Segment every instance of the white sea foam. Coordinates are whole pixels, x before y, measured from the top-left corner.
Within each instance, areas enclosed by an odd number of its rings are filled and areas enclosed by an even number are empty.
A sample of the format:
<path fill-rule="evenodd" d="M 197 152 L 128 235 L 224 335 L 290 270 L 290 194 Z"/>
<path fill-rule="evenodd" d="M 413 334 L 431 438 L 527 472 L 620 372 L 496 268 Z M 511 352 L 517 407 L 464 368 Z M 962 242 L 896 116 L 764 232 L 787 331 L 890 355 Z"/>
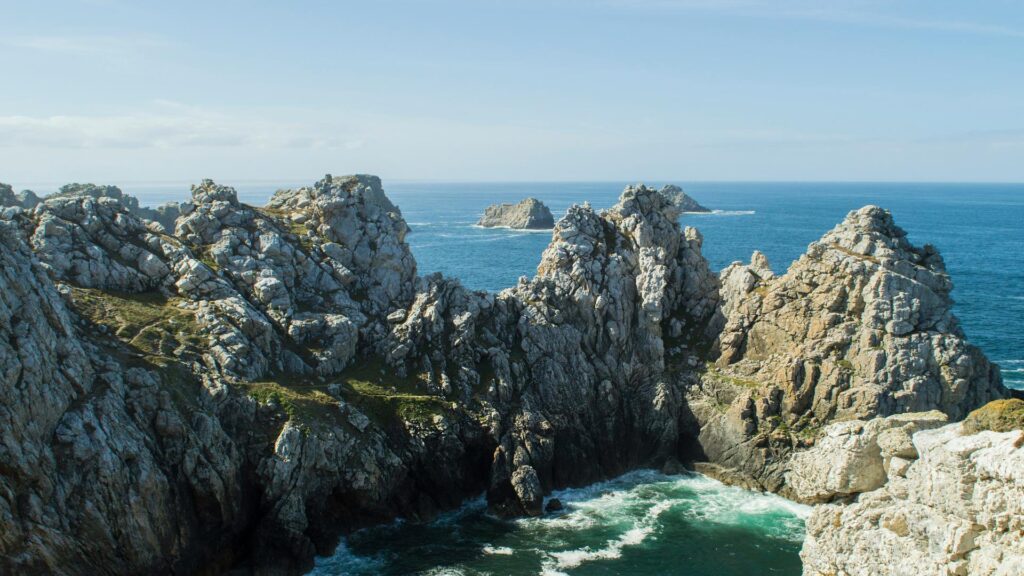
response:
<path fill-rule="evenodd" d="M 551 234 L 552 230 L 551 228 L 537 229 L 530 229 L 514 228 L 507 226 L 483 226 L 476 224 L 472 224 L 471 227 L 473 228 L 487 230 L 499 230 L 511 233 L 542 233 Z"/>
<path fill-rule="evenodd" d="M 684 215 L 705 216 L 733 216 L 752 215 L 757 212 L 753 210 L 713 210 L 710 212 L 683 212 Z"/>
<path fill-rule="evenodd" d="M 560 499 L 565 507 L 563 511 L 539 517 L 514 520 L 516 536 L 510 540 L 491 540 L 480 543 L 480 558 L 493 558 L 490 562 L 530 562 L 534 557 L 541 563 L 536 569 L 543 576 L 562 576 L 588 563 L 618 561 L 631 548 L 651 545 L 673 519 L 690 518 L 695 529 L 717 525 L 744 526 L 771 534 L 776 538 L 799 541 L 803 534 L 803 520 L 811 509 L 776 496 L 751 492 L 696 474 L 669 476 L 650 470 L 642 470 L 583 488 L 558 491 L 551 495 Z M 364 557 L 354 555 L 343 544 L 331 559 L 318 559 L 315 574 L 319 576 L 349 574 L 370 575 L 387 568 L 390 551 Z M 486 500 L 481 496 L 438 518 L 432 523 L 463 530 L 461 522 L 486 511 Z M 483 574 L 472 563 L 436 568 L 427 573 L 432 575 Z M 384 542 L 391 539 L 385 534 L 392 529 L 405 529 L 394 523 L 377 534 Z"/>
<path fill-rule="evenodd" d="M 310 576 L 331 576 L 343 574 L 371 574 L 378 573 L 386 564 L 380 559 L 370 556 L 361 556 L 354 554 L 347 546 L 343 540 L 338 546 L 331 557 L 316 557 L 314 569 L 310 572 Z"/>
<path fill-rule="evenodd" d="M 453 567 L 441 567 L 437 568 L 433 568 L 421 573 L 424 576 L 466 576 L 468 574 L 464 569 Z"/>
<path fill-rule="evenodd" d="M 657 518 L 674 504 L 670 501 L 659 502 L 649 509 L 645 515 L 616 539 L 608 540 L 606 547 L 595 550 L 588 547 L 572 550 L 548 553 L 549 560 L 545 561 L 544 569 L 573 569 L 586 562 L 621 558 L 623 548 L 642 544 L 657 529 Z"/>

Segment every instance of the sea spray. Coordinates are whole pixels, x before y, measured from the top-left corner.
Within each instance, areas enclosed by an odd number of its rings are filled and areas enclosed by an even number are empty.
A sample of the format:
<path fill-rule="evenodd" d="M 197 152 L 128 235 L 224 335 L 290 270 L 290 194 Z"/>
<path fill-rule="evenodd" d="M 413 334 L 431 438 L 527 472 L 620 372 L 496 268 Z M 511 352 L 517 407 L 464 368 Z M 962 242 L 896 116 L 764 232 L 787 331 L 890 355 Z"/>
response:
<path fill-rule="evenodd" d="M 565 510 L 544 517 L 502 520 L 487 514 L 485 501 L 478 498 L 428 524 L 395 523 L 357 532 L 347 539 L 334 556 L 317 560 L 317 576 L 388 574 L 495 574 L 556 576 L 590 574 L 664 574 L 667 567 L 689 565 L 684 574 L 799 573 L 798 552 L 808 508 L 772 495 L 747 491 L 695 474 L 668 476 L 647 469 L 582 488 L 564 490 L 551 494 L 562 501 Z M 706 554 L 715 548 L 724 556 L 717 565 L 710 562 Z M 735 566 L 723 572 L 715 567 Z"/>

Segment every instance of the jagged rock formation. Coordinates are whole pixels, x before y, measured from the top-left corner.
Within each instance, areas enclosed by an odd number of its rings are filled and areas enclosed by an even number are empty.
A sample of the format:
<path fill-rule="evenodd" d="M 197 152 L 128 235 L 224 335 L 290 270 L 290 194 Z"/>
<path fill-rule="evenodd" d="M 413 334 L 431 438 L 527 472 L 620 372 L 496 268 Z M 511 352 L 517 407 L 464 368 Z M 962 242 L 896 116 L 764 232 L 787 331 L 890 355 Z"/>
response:
<path fill-rule="evenodd" d="M 516 204 L 495 204 L 487 207 L 483 215 L 477 224 L 486 227 L 505 227 L 515 229 L 551 229 L 554 225 L 554 219 L 549 209 L 540 201 L 534 198 L 528 198 Z"/>
<path fill-rule="evenodd" d="M 671 203 L 675 205 L 682 213 L 709 213 L 712 211 L 705 207 L 684 192 L 680 187 L 673 185 L 666 185 L 660 190 L 661 194 L 667 197 Z"/>
<path fill-rule="evenodd" d="M 815 508 L 807 523 L 807 537 L 801 552 L 805 576 L 887 574 L 1005 576 L 1024 574 L 1024 439 L 1022 409 L 1012 431 L 968 430 L 963 422 L 913 434 L 912 443 L 901 437 L 901 455 L 894 456 L 887 469 L 888 483 L 882 488 L 862 494 L 851 505 L 824 505 Z M 818 461 L 830 478 L 861 473 L 850 468 L 860 462 L 845 462 L 828 458 Z M 886 440 L 880 435 L 874 449 L 886 452 Z"/>
<path fill-rule="evenodd" d="M 41 201 L 36 194 L 30 190 L 25 190 L 16 194 L 10 185 L 0 183 L 0 207 L 14 207 L 26 209 L 31 209 Z"/>
<path fill-rule="evenodd" d="M 755 487 L 788 493 L 784 482 L 789 452 L 812 444 L 825 422 L 936 409 L 957 420 L 972 408 L 1007 395 L 997 369 L 977 349 L 967 343 L 952 311 L 951 284 L 939 254 L 930 246 L 915 248 L 887 211 L 871 206 L 850 213 L 845 221 L 810 246 L 783 276 L 774 276 L 762 254 L 756 252 L 749 265 L 734 263 L 721 273 L 723 328 L 717 340 L 717 358 L 691 393 L 690 402 L 702 425 L 700 443 L 709 459 L 723 467 L 723 478 L 740 476 Z"/>
<path fill-rule="evenodd" d="M 29 209 L 11 206 L 2 211 L 0 287 L 0 426 L 4 466 L 0 468 L 0 571 L 26 573 L 182 573 L 240 565 L 268 575 L 307 569 L 314 553 L 327 553 L 343 531 L 394 517 L 427 518 L 483 490 L 498 514 L 540 514 L 545 493 L 650 465 L 678 469 L 680 462 L 711 458 L 720 471 L 784 493 L 794 451 L 815 444 L 817 428 L 835 419 L 935 408 L 956 419 L 983 401 L 1005 395 L 997 373 L 978 351 L 965 344 L 949 308 L 949 284 L 935 251 L 911 247 L 886 213 L 873 207 L 852 214 L 782 277 L 774 277 L 761 255 L 716 277 L 701 254 L 701 234 L 678 223 L 681 208 L 667 194 L 641 186 L 626 188 L 618 204 L 605 212 L 574 205 L 556 227 L 535 277 L 497 294 L 471 291 L 439 275 L 419 277 L 405 238 L 408 228 L 374 176 L 327 177 L 309 187 L 279 191 L 262 209 L 241 204 L 232 188 L 205 181 L 192 188 L 192 201 L 176 205 L 171 227 L 114 187 L 72 186 Z M 897 453 L 876 459 L 891 467 Z"/>

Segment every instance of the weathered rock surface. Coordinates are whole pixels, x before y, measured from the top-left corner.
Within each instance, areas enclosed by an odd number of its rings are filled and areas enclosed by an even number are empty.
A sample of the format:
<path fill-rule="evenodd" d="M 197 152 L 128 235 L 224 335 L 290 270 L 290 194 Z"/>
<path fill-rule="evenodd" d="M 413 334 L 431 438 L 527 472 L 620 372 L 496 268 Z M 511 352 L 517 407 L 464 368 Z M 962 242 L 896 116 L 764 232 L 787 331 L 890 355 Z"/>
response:
<path fill-rule="evenodd" d="M 918 431 L 935 428 L 946 424 L 948 418 L 941 411 L 900 414 L 866 421 L 850 420 L 829 425 L 813 447 L 796 453 L 789 463 L 790 470 L 785 478 L 793 496 L 804 502 L 819 503 L 847 498 L 882 487 L 888 479 L 890 472 L 898 476 L 903 474 L 910 462 L 919 456 L 912 442 L 912 435 Z"/>
<path fill-rule="evenodd" d="M 0 207 L 13 207 L 26 209 L 30 209 L 40 202 L 38 196 L 30 190 L 25 190 L 21 192 L 15 193 L 10 185 L 0 183 Z"/>
<path fill-rule="evenodd" d="M 854 503 L 846 506 L 830 504 L 816 507 L 807 522 L 807 536 L 801 553 L 805 576 L 899 574 L 929 576 L 935 575 L 1008 576 L 1024 572 L 1024 430 L 1005 432 L 983 431 L 967 435 L 960 422 L 936 429 L 919 432 L 913 436 L 912 450 L 917 454 L 904 467 L 890 468 L 888 483 L 882 488 L 860 495 Z"/>
<path fill-rule="evenodd" d="M 327 177 L 308 187 L 280 191 L 261 209 L 240 203 L 234 190 L 207 180 L 192 188 L 192 200 L 152 213 L 114 187 L 72 185 L 30 208 L 12 205 L 0 212 L 0 433 L 0 573 L 182 573 L 238 567 L 269 575 L 301 572 L 345 531 L 398 516 L 423 520 L 484 490 L 495 513 L 539 515 L 550 490 L 593 482 L 642 465 L 678 469 L 681 462 L 710 459 L 722 475 L 784 493 L 809 484 L 807 500 L 845 498 L 878 482 L 842 476 L 817 478 L 791 454 L 815 444 L 819 428 L 835 420 L 935 409 L 955 419 L 988 399 L 1006 396 L 996 369 L 966 343 L 949 310 L 949 283 L 936 252 L 910 246 L 885 212 L 873 207 L 853 213 L 782 276 L 774 276 L 763 256 L 713 275 L 701 253 L 701 234 L 677 223 L 682 207 L 663 191 L 630 186 L 609 211 L 574 205 L 555 228 L 535 277 L 497 294 L 471 291 L 440 275 L 419 277 L 405 238 L 408 228 L 374 176 Z M 926 424 L 893 417 L 891 425 L 864 424 L 820 443 L 836 446 L 837 461 L 878 463 L 887 474 L 911 454 L 903 437 Z"/>
<path fill-rule="evenodd" d="M 477 225 L 487 227 L 505 227 L 515 229 L 551 229 L 554 225 L 554 219 L 549 209 L 539 200 L 532 198 L 528 198 L 516 204 L 495 204 L 487 207 Z"/>
<path fill-rule="evenodd" d="M 696 213 L 709 213 L 712 211 L 705 207 L 684 192 L 680 187 L 673 185 L 666 185 L 659 191 L 673 204 L 683 213 L 689 212 Z"/>
<path fill-rule="evenodd" d="M 953 419 L 962 419 L 970 409 L 1007 394 L 997 370 L 978 349 L 968 344 L 952 312 L 951 283 L 939 254 L 930 246 L 915 248 L 887 211 L 871 206 L 849 213 L 846 220 L 808 248 L 783 276 L 773 275 L 764 256 L 756 252 L 750 264 L 734 263 L 721 273 L 722 318 L 724 325 L 700 385 L 691 390 L 689 402 L 701 423 L 700 444 L 710 460 L 745 474 L 764 489 L 787 492 L 784 477 L 788 453 L 813 444 L 823 424 L 835 420 L 861 419 L 910 412 L 939 410 Z"/>

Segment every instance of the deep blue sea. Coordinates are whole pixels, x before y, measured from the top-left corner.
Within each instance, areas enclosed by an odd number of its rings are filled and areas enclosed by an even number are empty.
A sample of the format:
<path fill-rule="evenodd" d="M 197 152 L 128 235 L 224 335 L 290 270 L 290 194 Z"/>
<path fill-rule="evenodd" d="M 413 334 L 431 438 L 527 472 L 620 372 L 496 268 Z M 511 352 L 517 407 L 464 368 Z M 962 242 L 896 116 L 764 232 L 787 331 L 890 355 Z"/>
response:
<path fill-rule="evenodd" d="M 568 509 L 558 516 L 503 522 L 486 515 L 482 502 L 474 501 L 429 525 L 398 523 L 358 532 L 345 540 L 333 557 L 319 560 L 316 575 L 430 574 L 517 575 L 709 575 L 800 574 L 799 550 L 805 509 L 780 498 L 746 492 L 699 476 L 667 477 L 650 472 L 638 472 L 598 485 L 559 494 Z M 704 253 L 715 270 L 749 257 L 755 248 L 765 252 L 777 274 L 785 271 L 810 243 L 841 221 L 848 211 L 873 203 L 889 209 L 914 244 L 932 243 L 940 249 L 954 283 L 955 308 L 969 339 L 1001 366 L 1007 385 L 1024 389 L 1024 184 L 776 183 L 674 182 L 716 213 L 682 216 L 684 224 L 696 227 L 704 234 Z M 466 287 L 496 291 L 513 285 L 520 275 L 532 276 L 551 232 L 521 232 L 473 227 L 486 205 L 497 202 L 516 202 L 530 195 L 544 201 L 559 218 L 571 204 L 588 201 L 598 209 L 613 206 L 625 183 L 420 183 L 384 181 L 386 192 L 401 209 L 413 231 L 408 238 L 422 274 L 438 271 L 460 279 Z M 122 185 L 146 204 L 187 199 L 187 185 Z M 222 183 L 234 185 L 245 203 L 262 204 L 275 189 L 304 183 Z"/>

